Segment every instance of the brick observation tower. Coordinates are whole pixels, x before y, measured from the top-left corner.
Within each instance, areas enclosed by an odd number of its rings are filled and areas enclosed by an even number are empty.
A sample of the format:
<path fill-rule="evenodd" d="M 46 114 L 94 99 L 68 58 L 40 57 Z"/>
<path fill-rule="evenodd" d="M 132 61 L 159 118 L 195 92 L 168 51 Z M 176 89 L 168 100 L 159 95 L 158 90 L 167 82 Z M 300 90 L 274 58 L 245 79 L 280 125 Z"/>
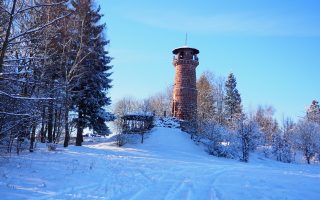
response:
<path fill-rule="evenodd" d="M 197 54 L 199 54 L 199 49 L 191 48 L 187 46 L 182 46 L 184 47 L 177 48 L 172 51 L 175 55 L 173 59 L 173 64 L 175 67 L 175 82 L 173 91 L 173 95 L 172 114 L 176 118 L 189 121 L 196 119 L 197 113 L 197 99 L 196 76 L 196 68 L 199 64 Z"/>

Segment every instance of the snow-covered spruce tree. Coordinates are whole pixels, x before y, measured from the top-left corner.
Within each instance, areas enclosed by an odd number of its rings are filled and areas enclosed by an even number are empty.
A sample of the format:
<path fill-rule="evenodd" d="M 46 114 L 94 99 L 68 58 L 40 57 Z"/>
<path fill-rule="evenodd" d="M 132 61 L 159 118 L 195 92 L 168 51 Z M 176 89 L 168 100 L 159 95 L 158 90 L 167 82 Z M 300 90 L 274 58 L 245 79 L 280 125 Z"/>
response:
<path fill-rule="evenodd" d="M 319 125 L 313 122 L 310 122 L 306 120 L 302 120 L 297 123 L 297 124 L 294 131 L 295 131 L 295 148 L 303 152 L 305 158 L 308 164 L 310 164 L 312 159 L 314 159 L 317 153 L 319 154 L 320 153 L 319 148 L 320 150 L 319 140 L 320 142 L 320 129 Z"/>
<path fill-rule="evenodd" d="M 243 117 L 241 101 L 241 97 L 236 87 L 237 85 L 236 79 L 232 72 L 229 76 L 225 84 L 225 86 L 226 94 L 224 100 L 224 113 L 226 121 L 227 122 L 225 122 L 228 127 L 232 129 L 236 129 L 238 124 L 242 118 Z"/>
<path fill-rule="evenodd" d="M 314 100 L 313 100 L 310 106 L 307 111 L 306 116 L 307 121 L 315 123 L 319 125 L 320 127 L 320 106 L 318 101 Z M 318 156 L 318 160 L 320 160 L 320 139 L 318 142 L 318 149 L 319 147 Z"/>
<path fill-rule="evenodd" d="M 314 122 L 320 125 L 320 109 L 319 102 L 315 100 L 313 100 L 311 105 L 310 106 L 307 111 L 307 115 L 306 116 L 308 121 L 313 122 Z"/>
<path fill-rule="evenodd" d="M 81 47 L 81 62 L 79 62 L 79 66 L 74 73 L 82 77 L 73 83 L 73 89 L 71 93 L 73 110 L 77 112 L 77 117 L 75 118 L 77 130 L 76 146 L 80 146 L 83 141 L 83 130 L 87 127 L 91 128 L 95 133 L 105 135 L 109 134 L 109 130 L 105 123 L 105 122 L 113 119 L 113 115 L 105 111 L 106 106 L 110 105 L 110 98 L 106 96 L 108 91 L 111 87 L 110 71 L 111 67 L 109 64 L 111 60 L 105 48 L 109 41 L 104 38 L 103 33 L 105 29 L 105 24 L 98 24 L 102 16 L 99 12 L 101 8 L 94 9 L 93 4 L 93 0 L 75 0 L 71 2 L 75 10 L 75 14 L 78 26 L 78 30 L 79 36 L 78 40 Z"/>

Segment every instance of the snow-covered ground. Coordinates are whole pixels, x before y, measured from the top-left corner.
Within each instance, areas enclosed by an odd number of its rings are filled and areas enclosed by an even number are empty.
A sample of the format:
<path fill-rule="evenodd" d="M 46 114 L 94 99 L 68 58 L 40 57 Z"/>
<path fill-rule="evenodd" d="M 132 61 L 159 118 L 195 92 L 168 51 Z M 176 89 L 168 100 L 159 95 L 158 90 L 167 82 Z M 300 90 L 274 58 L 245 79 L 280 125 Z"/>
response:
<path fill-rule="evenodd" d="M 78 147 L 71 146 L 67 149 L 59 148 L 54 152 L 48 152 L 45 148 L 41 148 L 35 153 L 22 155 L 18 157 L 13 157 L 0 165 L 0 200 L 11 199 L 15 200 L 22 199 L 121 199 L 140 199 L 144 200 L 161 199 L 294 199 L 320 199 L 320 165 L 286 164 L 262 158 L 256 155 L 247 163 L 210 156 L 200 147 L 196 145 L 190 140 L 188 135 L 178 129 L 162 127 L 156 127 L 148 136 L 144 144 L 127 145 L 124 149 L 116 147 L 112 142 L 94 143 Z"/>

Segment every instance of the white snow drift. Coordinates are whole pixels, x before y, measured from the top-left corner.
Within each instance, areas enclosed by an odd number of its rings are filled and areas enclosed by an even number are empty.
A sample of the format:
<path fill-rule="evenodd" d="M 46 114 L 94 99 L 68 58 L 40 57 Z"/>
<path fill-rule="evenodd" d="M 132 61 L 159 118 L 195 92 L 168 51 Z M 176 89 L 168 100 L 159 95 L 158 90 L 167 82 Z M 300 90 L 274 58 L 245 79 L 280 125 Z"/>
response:
<path fill-rule="evenodd" d="M 89 144 L 82 147 L 70 147 L 66 149 L 60 148 L 54 152 L 49 152 L 43 148 L 34 153 L 11 158 L 2 162 L 0 169 L 0 199 L 4 200 L 11 199 L 104 199 L 141 199 L 145 200 L 160 199 L 293 199 L 320 199 L 320 165 L 287 164 L 265 159 L 256 155 L 247 163 L 210 156 L 203 149 L 192 142 L 187 134 L 178 129 L 159 127 L 152 130 L 144 144 L 127 145 L 123 148 L 118 148 L 111 142 Z"/>

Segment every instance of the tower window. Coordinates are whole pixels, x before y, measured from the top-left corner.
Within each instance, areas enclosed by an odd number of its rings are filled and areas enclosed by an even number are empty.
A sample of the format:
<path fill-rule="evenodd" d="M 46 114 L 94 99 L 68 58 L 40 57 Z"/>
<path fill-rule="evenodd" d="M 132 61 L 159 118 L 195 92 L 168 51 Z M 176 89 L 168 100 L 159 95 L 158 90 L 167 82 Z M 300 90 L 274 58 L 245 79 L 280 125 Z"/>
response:
<path fill-rule="evenodd" d="M 183 59 L 184 57 L 184 52 L 180 52 L 179 55 L 179 59 Z"/>

